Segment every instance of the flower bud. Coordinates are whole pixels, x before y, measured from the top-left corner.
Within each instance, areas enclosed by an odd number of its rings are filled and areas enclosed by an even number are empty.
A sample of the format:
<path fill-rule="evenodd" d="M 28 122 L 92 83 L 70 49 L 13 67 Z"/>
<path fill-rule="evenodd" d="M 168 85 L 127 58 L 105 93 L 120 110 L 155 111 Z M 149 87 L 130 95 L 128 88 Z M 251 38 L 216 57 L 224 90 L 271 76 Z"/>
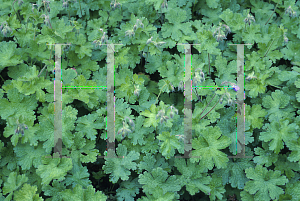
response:
<path fill-rule="evenodd" d="M 139 95 L 139 90 L 137 88 L 134 92 L 134 95 L 138 97 Z"/>
<path fill-rule="evenodd" d="M 105 39 L 106 35 L 105 37 L 106 32 L 103 32 L 103 36 L 101 38 L 101 43 L 105 42 Z"/>
<path fill-rule="evenodd" d="M 178 88 L 178 90 L 184 90 L 184 86 L 183 81 L 180 81 Z"/>
<path fill-rule="evenodd" d="M 134 85 L 135 88 L 134 93 L 135 96 L 139 96 L 139 91 L 140 93 L 141 89 L 139 89 L 139 85 Z"/>
<path fill-rule="evenodd" d="M 244 22 L 249 24 L 247 25 L 250 25 L 252 20 L 254 23 L 255 21 L 254 17 L 250 14 L 248 13 L 247 17 L 244 19 Z"/>
<path fill-rule="evenodd" d="M 205 82 L 205 76 L 203 72 L 201 70 L 200 75 Z"/>
<path fill-rule="evenodd" d="M 176 91 L 175 90 L 173 84 L 170 85 L 172 92 Z"/>
<path fill-rule="evenodd" d="M 156 116 L 156 119 L 158 119 L 160 115 L 161 111 L 160 113 L 160 110 Z"/>
<path fill-rule="evenodd" d="M 223 100 L 223 98 L 222 96 L 219 103 L 222 104 Z"/>
<path fill-rule="evenodd" d="M 223 40 L 226 39 L 226 36 L 220 33 L 216 35 L 217 40 L 218 42 Z"/>
<path fill-rule="evenodd" d="M 171 109 L 170 116 L 172 118 L 173 118 L 175 113 L 178 114 L 178 110 L 173 106 L 168 107 Z"/>
<path fill-rule="evenodd" d="M 288 43 L 288 39 L 284 33 L 284 42 L 287 43 Z"/>
<path fill-rule="evenodd" d="M 162 45 L 166 43 L 167 42 L 158 42 L 157 45 Z"/>
<path fill-rule="evenodd" d="M 2 32 L 4 36 L 5 37 L 7 33 L 7 30 L 5 29 L 3 29 Z"/>
<path fill-rule="evenodd" d="M 183 135 L 175 135 L 179 140 L 184 141 L 185 136 Z"/>
<path fill-rule="evenodd" d="M 127 36 L 131 37 L 135 35 L 135 34 L 134 30 L 128 30 L 125 32 L 125 36 L 129 35 Z"/>
<path fill-rule="evenodd" d="M 227 33 L 231 33 L 231 31 L 229 27 L 230 26 L 228 26 L 224 24 L 223 25 L 225 28 L 227 32 Z"/>
<path fill-rule="evenodd" d="M 63 4 L 62 7 L 64 8 L 68 8 L 68 1 L 65 1 L 63 0 Z"/>
<path fill-rule="evenodd" d="M 158 114 L 160 115 L 158 116 L 163 116 L 165 113 L 166 112 L 162 109 L 163 110 L 160 110 Z"/>
<path fill-rule="evenodd" d="M 146 45 L 147 45 L 152 42 L 153 35 L 152 37 L 151 35 L 151 38 L 147 40 Z"/>
<path fill-rule="evenodd" d="M 129 119 L 129 123 L 131 127 L 134 127 L 135 125 L 132 119 Z"/>
<path fill-rule="evenodd" d="M 127 128 L 126 128 L 125 129 L 125 135 L 131 133 L 133 132 L 129 129 Z"/>
<path fill-rule="evenodd" d="M 197 76 L 199 75 L 195 76 L 192 80 L 193 84 L 193 86 L 196 86 L 201 83 L 201 81 L 200 77 Z"/>
<path fill-rule="evenodd" d="M 174 116 L 174 112 L 171 111 L 170 113 L 170 117 L 172 120 Z"/>
<path fill-rule="evenodd" d="M 166 8 L 167 10 L 168 7 L 167 0 L 164 0 L 161 6 L 161 8 Z"/>

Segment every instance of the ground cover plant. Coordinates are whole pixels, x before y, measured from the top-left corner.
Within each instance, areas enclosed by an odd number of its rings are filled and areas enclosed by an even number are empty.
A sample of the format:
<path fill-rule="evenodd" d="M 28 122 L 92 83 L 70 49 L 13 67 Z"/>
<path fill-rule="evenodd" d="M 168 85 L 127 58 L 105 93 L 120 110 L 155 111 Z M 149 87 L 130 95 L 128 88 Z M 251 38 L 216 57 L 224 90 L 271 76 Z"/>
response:
<path fill-rule="evenodd" d="M 299 115 L 300 101 L 300 51 L 299 0 L 281 0 L 147 0 L 143 1 L 129 0 L 61 0 L 1 0 L 0 7 L 0 163 L 0 200 L 48 200 L 123 200 L 127 201 L 174 200 L 237 200 L 249 201 L 264 200 L 300 200 L 300 144 L 299 133 L 300 119 Z M 72 86 L 107 86 L 107 44 L 123 44 L 114 46 L 115 146 L 117 155 L 125 158 L 97 158 L 106 154 L 107 138 L 107 91 L 99 88 L 62 88 L 62 154 L 70 158 L 48 158 L 44 156 L 56 156 L 53 150 L 54 144 L 54 118 L 54 96 L 55 60 L 54 43 L 70 44 L 62 46 L 61 64 L 62 84 Z M 192 44 L 192 86 L 220 86 L 213 88 L 192 88 L 192 153 L 202 158 L 174 158 L 184 154 L 185 136 L 184 130 L 185 64 L 185 48 L 180 43 Z M 236 95 L 239 90 L 245 90 L 245 155 L 252 158 L 228 158 L 236 154 Z M 244 46 L 244 89 L 237 87 L 237 47 L 229 44 L 252 44 Z M 223 84 L 232 88 L 222 88 Z"/>

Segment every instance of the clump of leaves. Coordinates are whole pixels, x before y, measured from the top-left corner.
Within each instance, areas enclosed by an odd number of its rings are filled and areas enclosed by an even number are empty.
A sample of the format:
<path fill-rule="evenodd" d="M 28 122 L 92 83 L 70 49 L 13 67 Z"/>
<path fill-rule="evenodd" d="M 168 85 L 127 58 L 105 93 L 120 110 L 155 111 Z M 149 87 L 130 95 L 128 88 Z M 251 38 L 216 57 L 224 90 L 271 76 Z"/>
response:
<path fill-rule="evenodd" d="M 279 199 L 279 195 L 284 194 L 284 190 L 279 186 L 284 186 L 288 181 L 289 180 L 285 176 L 281 176 L 281 172 L 277 170 L 276 171 L 268 170 L 264 167 L 258 164 L 255 168 L 251 168 L 251 167 L 245 170 L 246 176 L 251 180 L 247 182 L 246 182 L 243 193 L 242 191 L 241 194 L 241 198 L 246 197 L 247 193 L 246 192 L 250 193 L 250 194 L 254 195 L 254 200 L 270 200 Z"/>

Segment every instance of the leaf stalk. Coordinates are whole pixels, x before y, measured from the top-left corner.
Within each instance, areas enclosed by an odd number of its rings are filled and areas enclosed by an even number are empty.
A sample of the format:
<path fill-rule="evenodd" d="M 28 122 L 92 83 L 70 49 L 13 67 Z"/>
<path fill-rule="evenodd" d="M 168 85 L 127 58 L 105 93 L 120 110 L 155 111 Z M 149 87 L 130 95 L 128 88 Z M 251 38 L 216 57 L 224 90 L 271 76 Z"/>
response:
<path fill-rule="evenodd" d="M 17 12 L 15 11 L 14 4 L 17 0 L 15 0 L 13 3 L 13 8 L 20 21 L 21 24 L 21 19 Z"/>
<path fill-rule="evenodd" d="M 275 40 L 274 38 L 268 49 L 264 56 L 265 57 L 269 51 L 271 46 Z"/>
<path fill-rule="evenodd" d="M 265 25 L 268 23 L 275 11 L 277 7 L 278 3 L 277 3 L 273 12 L 269 18 Z"/>

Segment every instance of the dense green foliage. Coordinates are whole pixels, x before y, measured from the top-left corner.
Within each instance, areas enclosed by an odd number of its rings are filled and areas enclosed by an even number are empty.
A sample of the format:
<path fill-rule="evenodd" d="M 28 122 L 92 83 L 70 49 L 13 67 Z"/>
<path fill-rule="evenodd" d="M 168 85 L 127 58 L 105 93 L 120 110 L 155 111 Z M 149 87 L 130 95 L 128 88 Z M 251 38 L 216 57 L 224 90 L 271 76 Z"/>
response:
<path fill-rule="evenodd" d="M 300 101 L 300 26 L 299 13 L 300 1 L 290 0 L 144 0 L 140 1 L 134 0 L 62 0 L 0 0 L 0 7 L 0 99 L 0 200 L 14 201 L 33 200 L 121 200 L 130 201 L 173 200 L 234 200 L 252 201 L 261 200 L 300 200 L 300 140 L 299 135 L 300 119 L 299 115 Z M 246 155 L 254 158 L 227 158 L 235 154 L 236 121 L 234 104 L 237 89 L 193 89 L 193 136 L 192 153 L 202 158 L 180 159 L 174 157 L 184 154 L 184 71 L 185 51 L 183 46 L 177 43 L 201 44 L 192 46 L 192 73 L 194 86 L 221 86 L 223 82 L 236 83 L 237 71 L 237 48 L 231 44 L 253 44 L 245 46 L 245 133 Z M 116 154 L 125 158 L 96 158 L 105 154 L 106 144 L 106 89 L 62 89 L 62 153 L 71 158 L 44 158 L 53 154 L 54 140 L 54 48 L 45 43 L 71 43 L 62 47 L 62 78 L 64 86 L 106 86 L 107 54 L 106 43 L 123 44 L 115 46 L 115 122 Z"/>

